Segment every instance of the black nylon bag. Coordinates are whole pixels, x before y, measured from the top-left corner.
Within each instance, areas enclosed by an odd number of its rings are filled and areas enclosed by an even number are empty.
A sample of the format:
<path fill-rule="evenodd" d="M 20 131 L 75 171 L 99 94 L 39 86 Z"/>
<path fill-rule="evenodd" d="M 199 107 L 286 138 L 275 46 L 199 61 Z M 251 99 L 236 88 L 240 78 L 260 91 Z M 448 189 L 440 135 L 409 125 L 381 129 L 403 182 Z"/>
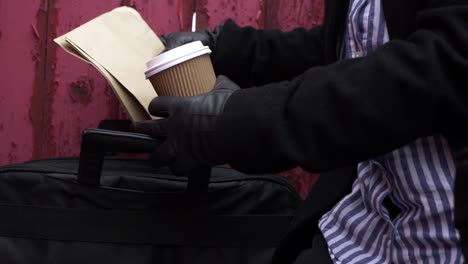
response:
<path fill-rule="evenodd" d="M 133 137 L 112 132 L 88 131 L 94 141 L 83 140 L 81 158 L 34 161 L 0 168 L 0 263 L 28 264 L 33 263 L 160 263 L 165 264 L 208 263 L 270 263 L 273 253 L 286 231 L 293 215 L 301 202 L 295 190 L 281 177 L 269 175 L 245 175 L 229 168 L 217 167 L 212 169 L 209 184 L 204 191 L 190 191 L 190 178 L 171 176 L 169 169 L 154 170 L 146 160 L 110 158 L 103 161 L 102 157 L 106 151 L 127 150 L 145 145 L 138 141 L 150 140 L 141 136 Z"/>

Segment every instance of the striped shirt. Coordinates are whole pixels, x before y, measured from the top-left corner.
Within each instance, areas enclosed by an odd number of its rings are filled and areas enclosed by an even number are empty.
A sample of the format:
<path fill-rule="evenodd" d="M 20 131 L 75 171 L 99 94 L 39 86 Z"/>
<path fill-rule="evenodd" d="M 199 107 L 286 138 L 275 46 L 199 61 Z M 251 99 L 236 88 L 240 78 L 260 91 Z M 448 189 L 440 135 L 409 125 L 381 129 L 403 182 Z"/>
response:
<path fill-rule="evenodd" d="M 328 244 L 331 258 L 336 263 L 464 263 L 459 241 L 459 235 L 454 226 L 454 193 L 455 165 L 450 146 L 442 136 L 436 135 L 429 137 L 421 138 L 410 144 L 392 152 L 358 164 L 358 176 L 352 187 L 352 192 L 321 218 L 319 226 Z M 344 59 L 355 58 L 368 55 L 374 50 L 389 40 L 387 29 L 380 0 L 351 0 L 348 13 L 347 27 L 339 51 L 340 57 Z M 401 210 L 392 220 L 383 200 L 388 199 Z"/>

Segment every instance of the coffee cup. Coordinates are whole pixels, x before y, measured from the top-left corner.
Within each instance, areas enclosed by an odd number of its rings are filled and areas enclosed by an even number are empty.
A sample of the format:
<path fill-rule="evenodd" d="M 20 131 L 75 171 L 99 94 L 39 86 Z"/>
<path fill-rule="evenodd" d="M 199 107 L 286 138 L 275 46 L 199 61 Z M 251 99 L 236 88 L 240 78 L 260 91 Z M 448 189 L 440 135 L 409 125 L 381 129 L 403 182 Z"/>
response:
<path fill-rule="evenodd" d="M 192 96 L 208 92 L 212 90 L 216 81 L 216 77 L 210 57 L 211 50 L 199 41 L 195 41 L 167 51 L 155 57 L 147 62 L 147 70 L 145 73 L 146 78 L 150 81 L 158 96 Z"/>

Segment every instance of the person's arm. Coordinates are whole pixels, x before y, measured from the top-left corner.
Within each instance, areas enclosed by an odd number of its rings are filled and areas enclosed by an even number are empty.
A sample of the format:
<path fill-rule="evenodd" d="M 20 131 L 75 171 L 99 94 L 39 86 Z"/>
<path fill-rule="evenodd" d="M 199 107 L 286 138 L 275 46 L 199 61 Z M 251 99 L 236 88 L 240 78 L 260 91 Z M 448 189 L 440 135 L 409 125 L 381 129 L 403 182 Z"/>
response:
<path fill-rule="evenodd" d="M 313 68 L 291 81 L 276 83 L 235 92 L 228 100 L 216 126 L 216 153 L 235 168 L 247 172 L 258 172 L 279 171 L 298 165 L 310 171 L 322 171 L 343 166 L 382 154 L 404 145 L 421 136 L 444 132 L 453 133 L 465 131 L 468 121 L 468 1 L 435 1 L 432 5 L 418 15 L 418 29 L 408 39 L 391 41 L 366 58 L 349 60 L 322 67 Z"/>
<path fill-rule="evenodd" d="M 217 37 L 212 59 L 216 73 L 220 75 L 225 75 L 242 87 L 249 87 L 255 85 L 261 85 L 281 80 L 289 80 L 299 75 L 309 68 L 324 64 L 323 37 L 322 27 L 318 26 L 308 30 L 301 28 L 296 29 L 289 32 L 282 32 L 278 30 L 257 30 L 251 27 L 240 27 L 231 20 L 227 20 L 224 24 L 222 29 Z"/>

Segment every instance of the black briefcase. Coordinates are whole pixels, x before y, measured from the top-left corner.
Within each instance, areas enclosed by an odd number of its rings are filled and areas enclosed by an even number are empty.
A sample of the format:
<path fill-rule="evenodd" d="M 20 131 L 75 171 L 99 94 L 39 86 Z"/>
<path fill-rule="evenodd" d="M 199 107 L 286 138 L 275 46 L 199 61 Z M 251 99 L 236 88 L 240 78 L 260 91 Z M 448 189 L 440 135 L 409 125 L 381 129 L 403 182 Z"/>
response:
<path fill-rule="evenodd" d="M 101 130 L 86 130 L 83 135 L 81 158 L 50 159 L 0 167 L 0 264 L 81 263 L 108 263 L 117 264 L 122 263 L 215 264 L 257 264 L 270 263 L 273 252 L 285 233 L 292 218 L 301 201 L 294 188 L 282 177 L 270 175 L 246 175 L 225 167 L 215 167 L 210 170 L 202 169 L 186 177 L 174 177 L 168 169 L 154 169 L 146 159 L 105 158 L 107 152 L 150 152 L 155 145 L 153 139 L 143 135 Z"/>

